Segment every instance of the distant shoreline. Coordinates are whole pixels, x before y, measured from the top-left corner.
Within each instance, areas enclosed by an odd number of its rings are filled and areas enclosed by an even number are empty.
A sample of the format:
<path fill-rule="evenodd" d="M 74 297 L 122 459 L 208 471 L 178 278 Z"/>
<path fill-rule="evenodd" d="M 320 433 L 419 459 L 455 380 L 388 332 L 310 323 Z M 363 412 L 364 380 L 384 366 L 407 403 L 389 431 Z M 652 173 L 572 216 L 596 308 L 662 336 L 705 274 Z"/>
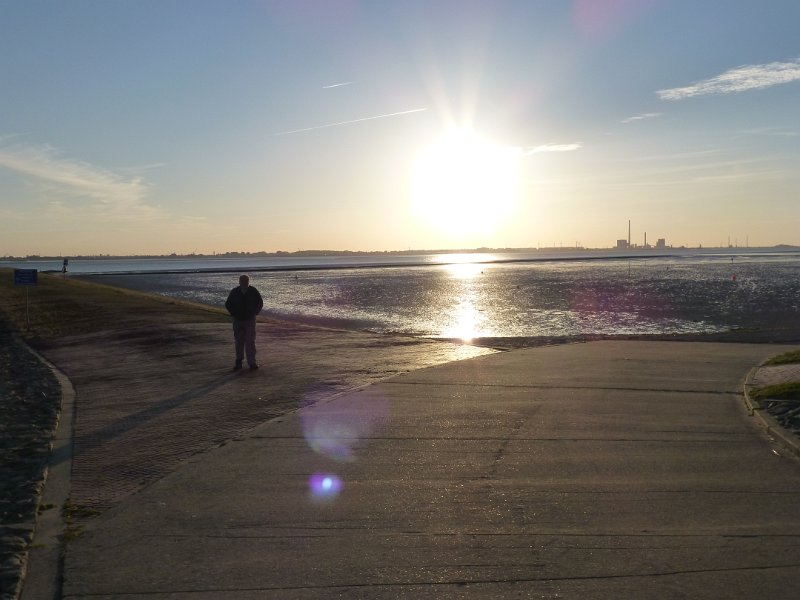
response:
<path fill-rule="evenodd" d="M 199 259 L 206 260 L 225 259 L 317 257 L 402 256 L 429 255 L 513 253 L 561 253 L 568 254 L 578 252 L 590 254 L 595 253 L 616 253 L 620 256 L 634 258 L 630 253 L 637 252 L 652 256 L 657 252 L 661 256 L 679 255 L 686 252 L 713 253 L 717 252 L 736 253 L 791 252 L 800 250 L 800 246 L 787 244 L 779 244 L 772 246 L 744 247 L 738 246 L 709 246 L 689 247 L 685 246 L 660 248 L 653 246 L 632 246 L 628 248 L 591 248 L 579 247 L 499 248 L 483 248 L 465 249 L 369 251 L 333 250 L 300 250 L 292 252 L 279 251 L 273 252 L 232 252 L 209 254 L 151 254 L 117 255 L 106 254 L 92 255 L 50 255 L 2 256 L 0 261 L 43 261 L 68 259 L 73 260 L 152 260 L 159 259 L 186 260 Z"/>
<path fill-rule="evenodd" d="M 445 263 L 436 263 L 427 261 L 417 261 L 413 262 L 389 263 L 304 265 L 256 266 L 245 268 L 249 272 L 293 272 L 352 269 L 374 269 L 428 267 L 440 266 Z M 615 256 L 551 257 L 532 258 L 528 257 L 515 259 L 505 258 L 469 261 L 473 264 L 509 264 L 535 262 L 564 262 L 614 260 L 621 257 Z M 115 272 L 114 275 L 156 275 L 206 273 L 210 274 L 219 273 L 240 273 L 244 268 L 238 267 L 152 270 L 144 271 L 127 271 Z M 678 255 L 664 254 L 652 254 L 648 255 L 629 255 L 624 257 L 629 259 L 652 258 L 667 258 Z M 103 277 L 107 274 L 82 273 L 73 275 L 82 278 Z"/>
<path fill-rule="evenodd" d="M 231 273 L 308 272 L 332 270 L 363 269 L 415 268 L 457 263 L 486 264 L 508 264 L 628 260 L 732 259 L 739 257 L 791 257 L 800 253 L 800 247 L 788 246 L 759 248 L 727 248 L 669 249 L 643 248 L 592 250 L 578 249 L 546 250 L 482 251 L 435 252 L 426 254 L 417 252 L 371 253 L 343 252 L 324 254 L 303 253 L 264 255 L 259 253 L 232 257 L 219 255 L 205 257 L 198 255 L 150 257 L 91 257 L 0 259 L 0 267 L 19 268 L 35 268 L 44 273 L 62 273 L 62 266 L 67 266 L 68 276 L 89 278 L 102 274 L 129 275 L 154 274 L 162 275 Z"/>

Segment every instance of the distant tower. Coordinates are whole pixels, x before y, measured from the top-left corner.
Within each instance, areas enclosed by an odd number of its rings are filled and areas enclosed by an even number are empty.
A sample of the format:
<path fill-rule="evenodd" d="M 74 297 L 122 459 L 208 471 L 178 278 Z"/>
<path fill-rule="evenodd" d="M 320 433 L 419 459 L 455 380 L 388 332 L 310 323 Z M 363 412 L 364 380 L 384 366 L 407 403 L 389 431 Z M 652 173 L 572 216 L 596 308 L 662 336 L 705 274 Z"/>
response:
<path fill-rule="evenodd" d="M 631 222 L 629 219 L 628 226 L 628 237 L 627 242 L 628 240 L 628 245 L 630 248 L 631 240 Z"/>

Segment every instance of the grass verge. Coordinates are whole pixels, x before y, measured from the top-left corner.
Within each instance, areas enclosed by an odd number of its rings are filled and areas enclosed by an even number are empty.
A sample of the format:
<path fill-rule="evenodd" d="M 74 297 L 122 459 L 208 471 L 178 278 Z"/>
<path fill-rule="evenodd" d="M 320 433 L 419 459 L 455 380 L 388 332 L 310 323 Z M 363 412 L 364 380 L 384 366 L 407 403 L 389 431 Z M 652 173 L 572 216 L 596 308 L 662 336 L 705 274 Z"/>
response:
<path fill-rule="evenodd" d="M 771 358 L 764 363 L 765 366 L 773 366 L 789 364 L 795 364 L 800 363 L 800 351 L 790 351 L 777 356 Z"/>
<path fill-rule="evenodd" d="M 163 325 L 211 322 L 229 322 L 229 317 L 224 309 L 139 292 L 42 273 L 38 274 L 38 285 L 27 288 L 27 309 L 26 304 L 26 287 L 13 285 L 13 269 L 2 268 L 0 272 L 0 309 L 12 327 L 30 342 L 47 342 L 65 336 L 136 327 L 144 324 Z"/>
<path fill-rule="evenodd" d="M 800 382 L 789 382 L 785 383 L 777 384 L 755 389 L 749 395 L 755 400 L 793 400 L 800 401 Z"/>

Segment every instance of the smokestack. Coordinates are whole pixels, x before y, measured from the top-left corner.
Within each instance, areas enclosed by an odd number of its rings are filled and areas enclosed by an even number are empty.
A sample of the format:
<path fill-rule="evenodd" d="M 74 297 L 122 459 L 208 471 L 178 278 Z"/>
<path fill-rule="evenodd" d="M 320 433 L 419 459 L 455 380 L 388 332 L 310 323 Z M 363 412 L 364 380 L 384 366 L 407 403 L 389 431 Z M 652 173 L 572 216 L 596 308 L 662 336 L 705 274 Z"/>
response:
<path fill-rule="evenodd" d="M 646 249 L 647 245 L 647 234 L 645 231 L 644 236 L 644 246 Z"/>
<path fill-rule="evenodd" d="M 628 226 L 628 245 L 630 248 L 631 240 L 631 222 L 629 219 Z"/>

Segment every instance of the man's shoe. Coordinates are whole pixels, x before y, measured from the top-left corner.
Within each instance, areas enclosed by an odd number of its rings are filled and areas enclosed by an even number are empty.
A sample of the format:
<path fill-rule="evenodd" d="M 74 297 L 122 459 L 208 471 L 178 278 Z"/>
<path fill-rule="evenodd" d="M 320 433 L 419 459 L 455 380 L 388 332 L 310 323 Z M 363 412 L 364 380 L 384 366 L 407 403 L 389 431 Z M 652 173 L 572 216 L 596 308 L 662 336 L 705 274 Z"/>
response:
<path fill-rule="evenodd" d="M 242 361 L 236 361 L 234 367 L 233 366 L 233 371 L 237 371 L 242 369 Z"/>
<path fill-rule="evenodd" d="M 259 365 L 254 363 L 249 365 L 249 368 L 251 371 L 256 370 L 259 368 Z"/>

